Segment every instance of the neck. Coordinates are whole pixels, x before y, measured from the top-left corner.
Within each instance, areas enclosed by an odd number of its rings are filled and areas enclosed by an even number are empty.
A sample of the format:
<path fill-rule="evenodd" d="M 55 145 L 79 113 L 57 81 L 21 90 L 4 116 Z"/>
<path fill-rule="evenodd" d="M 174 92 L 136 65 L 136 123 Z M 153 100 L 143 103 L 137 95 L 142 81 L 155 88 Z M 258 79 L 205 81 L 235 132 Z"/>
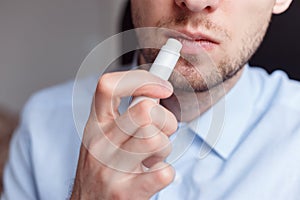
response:
<path fill-rule="evenodd" d="M 197 93 L 182 91 L 174 90 L 173 94 L 170 98 L 160 100 L 161 104 L 173 113 L 176 117 L 178 121 L 185 122 L 189 122 L 198 117 L 205 112 L 215 104 L 230 91 L 233 87 L 238 81 L 242 75 L 243 69 L 241 69 L 237 74 L 223 83 L 216 86 L 207 91 L 203 92 L 195 92 Z"/>

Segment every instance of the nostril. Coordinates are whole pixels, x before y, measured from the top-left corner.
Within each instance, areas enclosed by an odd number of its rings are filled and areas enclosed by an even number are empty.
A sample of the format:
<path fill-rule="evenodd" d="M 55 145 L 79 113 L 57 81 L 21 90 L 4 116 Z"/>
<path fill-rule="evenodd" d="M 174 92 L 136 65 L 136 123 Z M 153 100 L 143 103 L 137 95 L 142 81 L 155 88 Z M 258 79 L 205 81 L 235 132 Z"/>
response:
<path fill-rule="evenodd" d="M 185 3 L 186 2 L 181 2 L 181 7 L 186 8 L 187 7 Z"/>
<path fill-rule="evenodd" d="M 211 6 L 207 6 L 206 9 L 207 10 L 209 11 L 213 9 L 212 8 Z"/>
<path fill-rule="evenodd" d="M 209 12 L 213 12 L 218 6 L 220 0 L 177 0 L 175 1 L 178 7 L 184 10 L 188 10 L 192 12 L 203 12 L 201 11 Z"/>

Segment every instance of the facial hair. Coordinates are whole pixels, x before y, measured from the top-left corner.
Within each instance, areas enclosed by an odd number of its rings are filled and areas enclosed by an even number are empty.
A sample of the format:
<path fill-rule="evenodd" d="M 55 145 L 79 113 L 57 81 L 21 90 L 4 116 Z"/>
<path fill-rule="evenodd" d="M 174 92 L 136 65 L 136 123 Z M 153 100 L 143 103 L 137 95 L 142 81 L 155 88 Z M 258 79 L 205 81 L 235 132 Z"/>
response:
<path fill-rule="evenodd" d="M 236 55 L 224 55 L 222 59 L 216 63 L 214 61 L 209 55 L 204 53 L 200 55 L 181 54 L 183 55 L 179 60 L 174 71 L 169 79 L 175 89 L 194 92 L 204 92 L 222 83 L 236 75 L 245 65 L 260 45 L 265 35 L 271 19 L 271 12 L 270 15 L 247 31 L 245 30 L 242 38 Z M 156 25 L 156 27 L 161 28 L 183 27 L 188 24 L 192 25 L 194 27 L 203 27 L 203 29 L 213 33 L 217 33 L 225 41 L 231 41 L 230 32 L 224 29 L 203 16 L 199 18 L 190 18 L 186 13 L 181 13 L 174 17 L 166 18 L 162 18 Z M 141 51 L 142 55 L 147 63 L 153 63 L 153 62 L 159 51 L 159 49 L 142 49 Z M 144 38 L 139 37 L 140 43 Z"/>

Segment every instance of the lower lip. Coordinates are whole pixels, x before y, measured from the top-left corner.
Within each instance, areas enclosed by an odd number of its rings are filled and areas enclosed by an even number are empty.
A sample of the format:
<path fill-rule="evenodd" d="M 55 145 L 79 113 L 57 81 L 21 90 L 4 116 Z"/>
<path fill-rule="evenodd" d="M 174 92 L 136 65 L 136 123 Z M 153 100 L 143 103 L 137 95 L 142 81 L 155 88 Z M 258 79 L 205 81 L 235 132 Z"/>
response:
<path fill-rule="evenodd" d="M 212 51 L 215 47 L 216 49 L 217 44 L 206 40 L 202 40 L 196 41 L 188 40 L 179 38 L 178 40 L 182 43 L 183 46 L 181 52 L 183 53 L 192 54 L 196 54 L 200 53 L 204 51 Z"/>

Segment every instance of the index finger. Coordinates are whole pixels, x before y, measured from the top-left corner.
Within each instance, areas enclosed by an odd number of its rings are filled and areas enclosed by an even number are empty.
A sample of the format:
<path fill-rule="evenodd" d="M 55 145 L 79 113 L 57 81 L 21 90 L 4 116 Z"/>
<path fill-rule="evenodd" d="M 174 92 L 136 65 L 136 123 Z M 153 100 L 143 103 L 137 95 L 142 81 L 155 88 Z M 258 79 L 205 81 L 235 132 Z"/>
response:
<path fill-rule="evenodd" d="M 132 70 L 134 71 L 120 72 L 116 72 L 105 74 L 101 77 L 98 83 L 95 93 L 93 101 L 93 108 L 99 122 L 103 121 L 112 120 L 119 116 L 118 108 L 122 97 L 133 96 L 145 96 L 153 98 L 167 98 L 172 94 L 173 90 L 172 86 L 169 82 L 162 79 L 146 71 L 142 70 Z"/>

